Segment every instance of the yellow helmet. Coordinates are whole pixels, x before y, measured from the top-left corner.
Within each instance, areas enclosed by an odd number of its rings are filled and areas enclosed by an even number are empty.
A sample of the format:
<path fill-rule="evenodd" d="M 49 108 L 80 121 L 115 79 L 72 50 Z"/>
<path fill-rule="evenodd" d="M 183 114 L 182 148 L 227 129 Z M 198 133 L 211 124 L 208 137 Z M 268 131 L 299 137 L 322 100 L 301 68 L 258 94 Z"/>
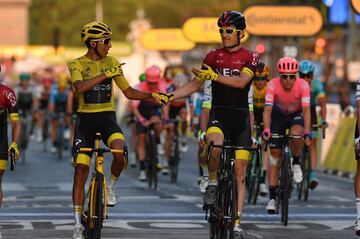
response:
<path fill-rule="evenodd" d="M 89 23 L 84 26 L 81 32 L 81 38 L 84 43 L 88 40 L 105 38 L 109 38 L 112 36 L 112 32 L 110 28 L 105 24 L 101 22 L 97 22 L 95 21 L 90 23 Z"/>
<path fill-rule="evenodd" d="M 256 77 L 267 78 L 268 78 L 270 74 L 270 69 L 269 65 L 265 62 L 264 61 L 260 61 L 257 68 L 255 75 L 255 79 Z"/>

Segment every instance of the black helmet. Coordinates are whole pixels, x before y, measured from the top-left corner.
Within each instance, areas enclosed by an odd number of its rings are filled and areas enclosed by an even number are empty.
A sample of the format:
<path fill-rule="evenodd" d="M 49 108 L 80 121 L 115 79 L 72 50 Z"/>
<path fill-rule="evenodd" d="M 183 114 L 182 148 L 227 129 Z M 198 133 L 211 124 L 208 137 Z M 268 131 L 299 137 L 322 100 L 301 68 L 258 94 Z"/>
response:
<path fill-rule="evenodd" d="M 217 23 L 218 27 L 226 27 L 232 25 L 234 25 L 236 29 L 243 30 L 246 28 L 245 18 L 243 14 L 237 11 L 225 11 L 219 18 Z"/>

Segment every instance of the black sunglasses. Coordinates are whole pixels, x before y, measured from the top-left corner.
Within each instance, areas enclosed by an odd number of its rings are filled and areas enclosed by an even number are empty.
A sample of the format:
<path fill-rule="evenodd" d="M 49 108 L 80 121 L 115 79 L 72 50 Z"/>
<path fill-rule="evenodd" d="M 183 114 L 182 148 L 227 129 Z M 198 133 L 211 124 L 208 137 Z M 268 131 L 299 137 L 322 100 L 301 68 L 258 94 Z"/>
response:
<path fill-rule="evenodd" d="M 232 34 L 235 30 L 235 32 L 240 31 L 242 30 L 232 29 L 226 29 L 220 28 L 219 31 L 220 34 L 223 34 L 225 32 L 228 34 Z"/>
<path fill-rule="evenodd" d="M 309 73 L 305 74 L 299 73 L 300 78 L 311 78 L 313 75 L 313 73 Z"/>
<path fill-rule="evenodd" d="M 254 81 L 266 81 L 267 79 L 267 77 L 256 77 L 255 76 Z"/>
<path fill-rule="evenodd" d="M 293 75 L 286 75 L 282 74 L 284 75 L 280 75 L 281 79 L 287 80 L 286 79 L 294 80 L 296 77 L 296 75 L 291 74 Z"/>

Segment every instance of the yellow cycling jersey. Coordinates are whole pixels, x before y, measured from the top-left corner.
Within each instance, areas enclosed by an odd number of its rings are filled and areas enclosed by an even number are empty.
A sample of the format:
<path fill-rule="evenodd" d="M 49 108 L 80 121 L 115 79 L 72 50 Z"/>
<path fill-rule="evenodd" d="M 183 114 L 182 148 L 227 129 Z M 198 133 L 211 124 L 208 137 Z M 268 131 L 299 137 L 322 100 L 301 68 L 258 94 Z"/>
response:
<path fill-rule="evenodd" d="M 254 108 L 264 108 L 265 101 L 266 87 L 260 90 L 253 86 L 253 104 Z"/>
<path fill-rule="evenodd" d="M 89 113 L 109 111 L 115 111 L 114 94 L 113 83 L 113 79 L 117 85 L 121 90 L 125 90 L 129 87 L 129 83 L 123 75 L 112 78 L 108 78 L 88 91 L 83 93 L 78 93 L 78 103 L 79 105 L 78 112 L 84 112 Z M 94 61 L 89 58 L 83 56 L 73 60 L 68 63 L 68 67 L 71 77 L 72 84 L 79 80 L 84 81 L 91 79 L 100 75 L 106 70 L 120 64 L 113 56 L 108 56 L 98 61 Z"/>

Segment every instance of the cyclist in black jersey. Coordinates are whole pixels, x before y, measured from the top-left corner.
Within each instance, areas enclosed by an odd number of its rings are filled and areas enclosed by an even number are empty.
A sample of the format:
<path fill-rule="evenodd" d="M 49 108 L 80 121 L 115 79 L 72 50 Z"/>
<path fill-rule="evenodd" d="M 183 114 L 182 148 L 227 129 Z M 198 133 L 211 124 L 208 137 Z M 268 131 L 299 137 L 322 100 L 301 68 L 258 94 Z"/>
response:
<path fill-rule="evenodd" d="M 185 97 L 200 89 L 201 85 L 207 80 L 211 80 L 212 96 L 213 94 L 211 112 L 205 139 L 208 144 L 212 141 L 217 145 L 222 145 L 226 134 L 229 139 L 231 145 L 250 147 L 252 145 L 249 113 L 248 94 L 251 84 L 252 79 L 256 70 L 259 58 L 257 53 L 241 47 L 240 40 L 245 36 L 245 18 L 240 12 L 234 11 L 225 11 L 218 20 L 219 32 L 222 40 L 223 48 L 216 49 L 207 54 L 203 62 L 202 69 L 191 69 L 195 76 L 191 82 L 169 94 L 170 99 L 176 99 Z M 237 207 L 237 217 L 234 228 L 235 234 L 235 238 L 240 238 L 241 234 L 240 223 L 243 207 L 245 191 L 245 175 L 247 165 L 250 158 L 250 152 L 246 150 L 238 150 L 235 155 L 236 159 L 235 168 L 237 183 L 238 200 Z M 208 167 L 210 180 L 209 185 L 204 195 L 204 203 L 210 205 L 214 203 L 216 197 L 217 179 L 217 171 L 221 149 L 213 149 Z"/>
<path fill-rule="evenodd" d="M 360 80 L 359 78 L 357 82 L 356 93 L 356 97 L 357 115 L 357 119 L 355 127 L 355 143 L 354 141 L 355 147 L 355 158 L 357 162 L 356 174 L 354 180 L 354 187 L 356 200 L 357 218 L 355 224 L 355 231 L 358 236 L 360 236 L 360 133 L 359 135 L 360 129 Z"/>

